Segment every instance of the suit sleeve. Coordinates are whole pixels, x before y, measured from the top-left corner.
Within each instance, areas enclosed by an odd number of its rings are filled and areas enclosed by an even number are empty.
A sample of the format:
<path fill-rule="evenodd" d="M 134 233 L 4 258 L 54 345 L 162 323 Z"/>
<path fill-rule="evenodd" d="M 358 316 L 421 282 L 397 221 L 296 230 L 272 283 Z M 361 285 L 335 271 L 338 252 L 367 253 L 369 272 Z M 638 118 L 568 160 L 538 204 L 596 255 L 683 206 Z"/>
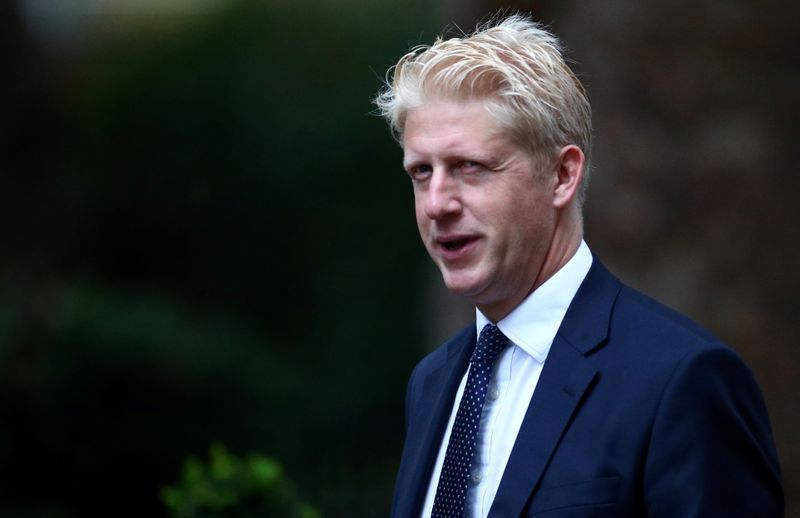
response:
<path fill-rule="evenodd" d="M 643 493 L 648 516 L 661 518 L 726 516 L 749 517 L 783 517 L 784 505 L 780 471 L 765 405 L 760 392 L 749 370 L 734 352 L 725 348 L 717 347 L 688 355 L 677 365 L 663 393 L 654 422 L 645 469 Z"/>

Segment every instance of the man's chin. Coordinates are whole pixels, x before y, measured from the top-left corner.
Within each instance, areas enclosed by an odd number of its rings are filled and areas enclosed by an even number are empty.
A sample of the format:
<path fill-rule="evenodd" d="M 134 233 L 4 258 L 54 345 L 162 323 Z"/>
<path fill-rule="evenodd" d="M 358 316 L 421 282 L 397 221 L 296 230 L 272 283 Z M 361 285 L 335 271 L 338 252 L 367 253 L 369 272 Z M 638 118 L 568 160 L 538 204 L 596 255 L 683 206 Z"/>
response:
<path fill-rule="evenodd" d="M 471 300 L 478 296 L 483 290 L 483 283 L 473 277 L 465 277 L 461 274 L 455 275 L 445 272 L 442 273 L 444 283 L 448 290 L 454 294 Z"/>

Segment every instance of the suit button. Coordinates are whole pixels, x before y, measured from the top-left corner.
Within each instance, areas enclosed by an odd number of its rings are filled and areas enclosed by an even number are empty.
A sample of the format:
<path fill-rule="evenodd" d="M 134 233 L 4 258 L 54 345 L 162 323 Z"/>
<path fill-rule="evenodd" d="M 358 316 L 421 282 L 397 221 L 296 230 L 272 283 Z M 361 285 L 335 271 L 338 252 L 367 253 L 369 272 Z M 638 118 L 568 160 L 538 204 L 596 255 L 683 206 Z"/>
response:
<path fill-rule="evenodd" d="M 476 485 L 480 483 L 482 479 L 482 474 L 478 471 L 473 471 L 471 475 L 471 481 Z"/>

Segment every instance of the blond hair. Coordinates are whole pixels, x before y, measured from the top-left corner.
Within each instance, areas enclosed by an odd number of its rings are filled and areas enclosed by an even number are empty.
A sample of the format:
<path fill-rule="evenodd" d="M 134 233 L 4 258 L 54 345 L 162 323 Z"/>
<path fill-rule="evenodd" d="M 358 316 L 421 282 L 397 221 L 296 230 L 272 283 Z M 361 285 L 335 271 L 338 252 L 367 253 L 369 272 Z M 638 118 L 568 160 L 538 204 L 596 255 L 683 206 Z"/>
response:
<path fill-rule="evenodd" d="M 448 99 L 461 100 L 486 99 L 487 108 L 509 135 L 538 158 L 550 162 L 561 147 L 571 144 L 579 146 L 586 157 L 584 179 L 579 192 L 579 200 L 584 198 L 588 176 L 591 151 L 591 108 L 584 88 L 565 62 L 561 45 L 556 37 L 530 18 L 520 15 L 512 15 L 496 23 L 491 22 L 481 26 L 473 33 L 460 38 L 445 39 L 438 37 L 433 45 L 415 47 L 390 69 L 384 87 L 374 100 L 379 112 L 389 123 L 397 139 L 402 142 L 405 121 L 409 111 L 433 99 Z"/>

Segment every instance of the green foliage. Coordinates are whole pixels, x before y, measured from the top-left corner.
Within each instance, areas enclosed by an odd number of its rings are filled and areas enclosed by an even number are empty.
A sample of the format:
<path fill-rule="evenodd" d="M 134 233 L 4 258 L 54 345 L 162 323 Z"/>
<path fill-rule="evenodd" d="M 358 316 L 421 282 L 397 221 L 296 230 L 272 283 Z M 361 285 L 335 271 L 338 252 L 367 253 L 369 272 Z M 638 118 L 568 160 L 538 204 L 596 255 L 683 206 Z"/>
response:
<path fill-rule="evenodd" d="M 291 518 L 318 518 L 320 513 L 308 504 L 300 500 L 292 484 L 287 480 L 279 463 L 273 459 L 257 454 L 251 454 L 245 459 L 238 458 L 230 453 L 224 445 L 216 444 L 210 448 L 210 460 L 206 464 L 194 457 L 186 460 L 180 485 L 163 488 L 161 498 L 174 518 L 208 518 L 221 516 L 235 518 L 277 516 Z"/>

